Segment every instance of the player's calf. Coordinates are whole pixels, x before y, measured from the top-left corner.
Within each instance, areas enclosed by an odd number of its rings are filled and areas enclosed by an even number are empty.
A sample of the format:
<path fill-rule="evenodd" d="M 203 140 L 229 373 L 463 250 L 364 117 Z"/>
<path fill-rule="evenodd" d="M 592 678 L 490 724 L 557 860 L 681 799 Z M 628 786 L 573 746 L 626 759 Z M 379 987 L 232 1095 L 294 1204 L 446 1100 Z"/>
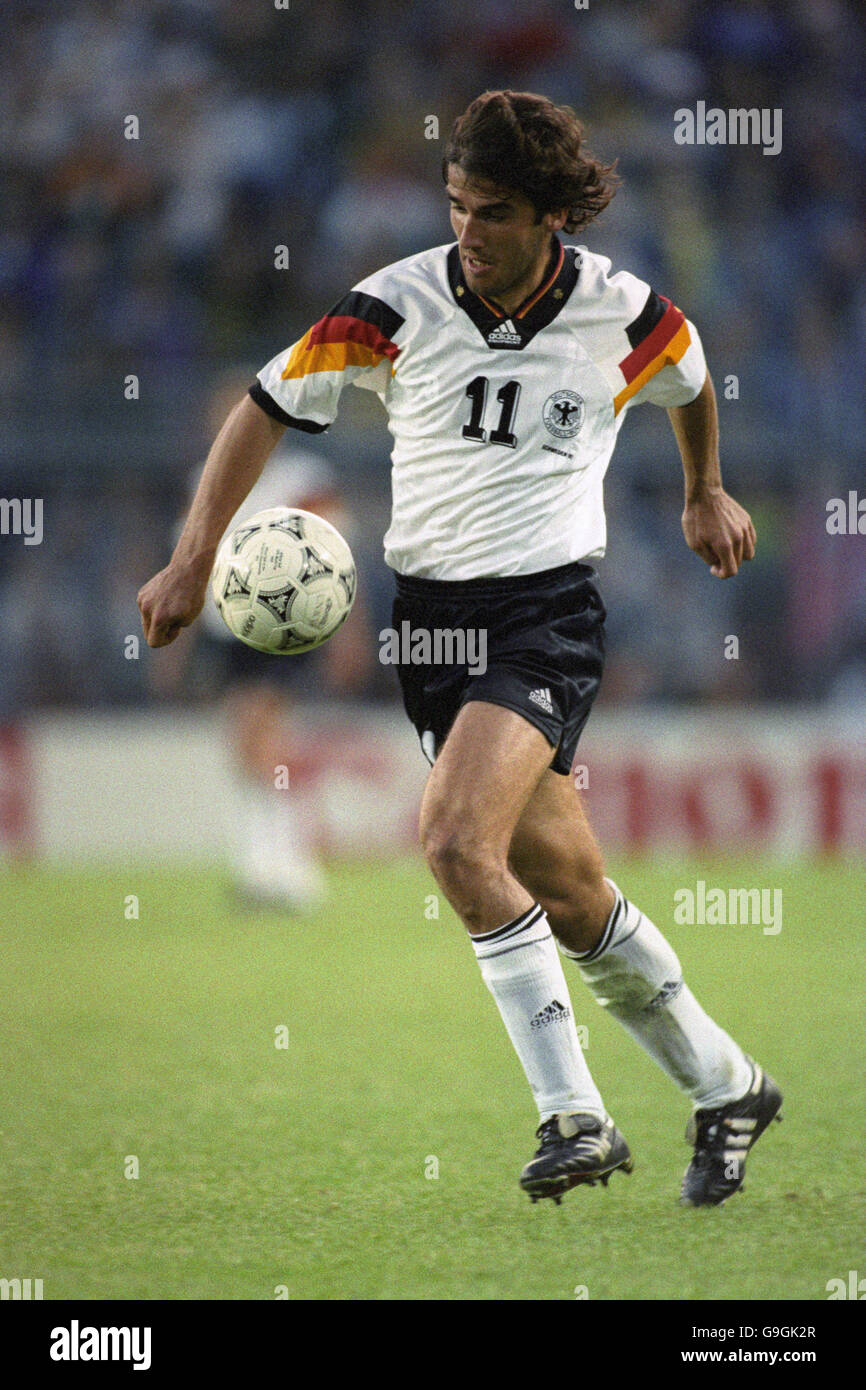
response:
<path fill-rule="evenodd" d="M 525 810 L 515 830 L 509 849 L 508 866 L 534 899 L 543 905 L 554 934 L 563 947 L 575 954 L 592 951 L 601 938 L 615 903 L 614 890 L 604 876 L 604 862 L 570 779 L 548 772 Z"/>
<path fill-rule="evenodd" d="M 570 894 L 555 895 L 542 890 L 534 894 L 546 911 L 554 935 L 567 951 L 581 954 L 593 950 L 600 940 L 613 905 L 613 894 L 602 875 L 595 879 L 576 881 Z"/>

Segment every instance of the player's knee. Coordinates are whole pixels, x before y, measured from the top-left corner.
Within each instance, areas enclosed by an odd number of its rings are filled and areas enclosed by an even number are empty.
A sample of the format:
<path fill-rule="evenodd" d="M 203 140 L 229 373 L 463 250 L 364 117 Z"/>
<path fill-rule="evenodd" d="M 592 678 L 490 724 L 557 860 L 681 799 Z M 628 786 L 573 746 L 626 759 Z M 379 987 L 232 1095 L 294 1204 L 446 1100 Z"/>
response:
<path fill-rule="evenodd" d="M 422 848 L 431 870 L 440 882 L 464 882 L 482 878 L 497 862 L 497 853 L 475 826 L 447 817 L 433 819 L 421 827 Z"/>

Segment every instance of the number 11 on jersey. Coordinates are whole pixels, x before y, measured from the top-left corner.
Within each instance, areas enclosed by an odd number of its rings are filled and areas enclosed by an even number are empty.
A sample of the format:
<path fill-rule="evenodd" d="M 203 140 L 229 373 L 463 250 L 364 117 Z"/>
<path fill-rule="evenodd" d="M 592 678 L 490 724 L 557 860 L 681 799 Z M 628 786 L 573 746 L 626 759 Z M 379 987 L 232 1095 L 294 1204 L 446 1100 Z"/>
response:
<path fill-rule="evenodd" d="M 515 416 L 521 387 L 519 382 L 508 381 L 497 393 L 496 399 L 502 407 L 497 428 L 490 432 L 489 442 L 511 448 L 516 447 L 517 440 L 511 429 Z M 478 376 L 466 387 L 466 394 L 473 403 L 469 423 L 463 426 L 462 433 L 464 438 L 484 443 L 488 441 L 487 432 L 482 426 L 488 396 L 489 380 L 484 376 Z"/>

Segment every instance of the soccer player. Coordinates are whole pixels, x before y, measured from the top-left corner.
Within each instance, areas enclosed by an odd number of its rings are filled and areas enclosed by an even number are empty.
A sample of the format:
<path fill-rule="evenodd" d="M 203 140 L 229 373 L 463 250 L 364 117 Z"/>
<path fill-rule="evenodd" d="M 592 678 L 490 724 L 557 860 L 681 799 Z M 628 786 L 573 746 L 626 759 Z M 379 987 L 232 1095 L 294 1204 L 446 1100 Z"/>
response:
<path fill-rule="evenodd" d="M 456 242 L 417 254 L 366 277 L 293 346 L 270 361 L 228 418 L 213 446 L 184 532 L 169 565 L 142 588 L 139 599 L 147 642 L 163 646 L 200 611 L 217 541 L 286 426 L 316 434 L 333 423 L 342 389 L 350 383 L 380 395 L 393 437 L 393 516 L 385 540 L 385 561 L 396 571 L 395 630 L 485 633 L 487 666 L 402 664 L 398 669 L 405 705 L 432 766 L 422 801 L 420 835 L 429 866 L 463 923 L 538 1105 L 540 1146 L 519 1180 L 534 1201 L 633 1167 L 629 1147 L 608 1114 L 580 1048 L 559 952 L 572 961 L 595 996 L 692 1101 L 690 1160 L 680 1198 L 687 1205 L 720 1204 L 742 1185 L 747 1152 L 782 1106 L 777 1086 L 705 1012 L 684 982 L 680 961 L 658 928 L 605 876 L 602 859 L 569 773 L 602 674 L 604 609 L 591 559 L 604 553 L 603 478 L 626 412 L 643 401 L 667 407 L 685 472 L 684 539 L 720 579 L 731 578 L 755 550 L 751 518 L 721 487 L 714 393 L 697 331 L 672 302 L 602 256 L 563 243 L 557 233 L 578 233 L 609 204 L 615 185 L 613 170 L 590 157 L 575 113 L 534 94 L 499 91 L 477 97 L 454 125 L 442 162 Z"/>

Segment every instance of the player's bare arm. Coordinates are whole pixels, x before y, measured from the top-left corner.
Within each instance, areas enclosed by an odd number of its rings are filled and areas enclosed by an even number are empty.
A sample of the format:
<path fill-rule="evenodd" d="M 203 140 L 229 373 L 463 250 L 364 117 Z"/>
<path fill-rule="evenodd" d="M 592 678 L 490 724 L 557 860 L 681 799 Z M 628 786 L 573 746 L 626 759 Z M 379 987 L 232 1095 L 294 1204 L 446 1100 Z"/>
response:
<path fill-rule="evenodd" d="M 151 647 L 163 647 L 174 640 L 182 628 L 192 623 L 202 609 L 218 543 L 231 519 L 260 476 L 265 463 L 286 428 L 264 412 L 249 396 L 245 396 L 228 416 L 211 449 L 185 525 L 169 565 L 149 580 L 137 594 L 145 638 Z"/>
<path fill-rule="evenodd" d="M 687 405 L 670 409 L 668 413 L 680 449 L 685 481 L 685 504 L 682 520 L 684 536 L 689 547 L 709 565 L 714 576 L 722 578 L 734 577 L 744 560 L 751 560 L 755 554 L 756 534 L 749 514 L 723 489 L 718 448 L 718 418 L 715 394 L 711 378 L 708 373 L 702 389 L 695 399 Z"/>

